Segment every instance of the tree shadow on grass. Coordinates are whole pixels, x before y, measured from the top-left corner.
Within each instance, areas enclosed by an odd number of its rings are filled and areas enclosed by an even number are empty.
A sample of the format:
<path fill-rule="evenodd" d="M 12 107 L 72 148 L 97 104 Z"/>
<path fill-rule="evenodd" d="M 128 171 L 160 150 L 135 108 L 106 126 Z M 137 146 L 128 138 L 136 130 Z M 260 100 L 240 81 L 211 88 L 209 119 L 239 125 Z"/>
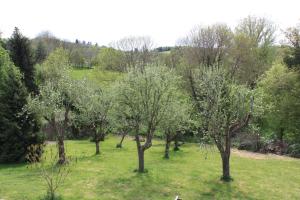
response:
<path fill-rule="evenodd" d="M 234 186 L 232 182 L 224 182 L 220 180 L 219 181 L 215 180 L 210 180 L 212 181 L 205 181 L 204 185 L 208 187 L 206 188 L 209 188 L 209 191 L 201 193 L 199 197 L 201 199 L 237 199 L 250 200 L 254 200 L 257 198 L 251 197 L 251 194 L 241 191 L 235 186 Z"/>
<path fill-rule="evenodd" d="M 12 164 L 13 163 L 9 164 L 0 164 L 0 170 L 3 169 L 13 169 L 26 167 L 28 164 L 26 163 L 18 163 Z"/>
<path fill-rule="evenodd" d="M 165 179 L 161 179 L 153 175 L 151 171 L 146 173 L 141 173 L 133 172 L 130 176 L 104 180 L 99 180 L 97 186 L 99 188 L 106 188 L 101 193 L 104 197 L 112 193 L 117 194 L 119 199 L 141 200 L 162 199 L 169 199 L 171 196 L 173 199 L 173 194 L 170 193 L 173 192 L 167 189 L 168 183 L 169 180 Z"/>

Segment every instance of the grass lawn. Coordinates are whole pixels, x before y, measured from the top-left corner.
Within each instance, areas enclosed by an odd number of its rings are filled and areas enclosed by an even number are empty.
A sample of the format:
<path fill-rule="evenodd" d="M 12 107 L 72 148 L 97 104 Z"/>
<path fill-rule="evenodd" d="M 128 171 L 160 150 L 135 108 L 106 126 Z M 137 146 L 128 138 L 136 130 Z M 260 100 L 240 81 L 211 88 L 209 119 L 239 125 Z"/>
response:
<path fill-rule="evenodd" d="M 93 81 L 97 84 L 101 85 L 102 86 L 107 86 L 112 82 L 122 77 L 122 73 L 113 71 L 102 70 L 94 69 L 90 69 L 86 68 L 82 69 L 75 68 L 71 70 L 71 77 L 72 77 L 77 80 L 81 80 L 85 78 L 89 80 Z"/>
<path fill-rule="evenodd" d="M 80 141 L 66 141 L 67 154 L 78 157 L 77 163 L 71 166 L 71 172 L 63 186 L 57 192 L 62 195 L 63 199 L 75 199 L 128 200 L 173 200 L 177 194 L 184 200 L 217 199 L 300 199 L 300 160 L 294 159 L 258 159 L 241 157 L 236 154 L 232 154 L 231 163 L 231 170 L 234 181 L 230 183 L 224 183 L 219 180 L 221 173 L 221 163 L 219 153 L 215 150 L 206 150 L 195 144 L 184 144 L 179 152 L 171 152 L 169 160 L 163 159 L 164 146 L 162 141 L 155 140 L 152 147 L 145 154 L 145 163 L 148 173 L 140 174 L 133 172 L 137 165 L 137 155 L 135 142 L 127 138 L 122 149 L 114 148 L 119 138 L 110 135 L 101 145 L 102 154 L 94 156 L 95 148 L 94 144 L 86 140 Z M 44 180 L 39 177 L 36 169 L 31 168 L 24 164 L 16 165 L 0 165 L 0 199 L 11 200 L 17 200 L 28 199 L 32 200 L 41 198 L 46 192 Z M 57 147 L 54 145 L 48 145 L 46 150 Z"/>

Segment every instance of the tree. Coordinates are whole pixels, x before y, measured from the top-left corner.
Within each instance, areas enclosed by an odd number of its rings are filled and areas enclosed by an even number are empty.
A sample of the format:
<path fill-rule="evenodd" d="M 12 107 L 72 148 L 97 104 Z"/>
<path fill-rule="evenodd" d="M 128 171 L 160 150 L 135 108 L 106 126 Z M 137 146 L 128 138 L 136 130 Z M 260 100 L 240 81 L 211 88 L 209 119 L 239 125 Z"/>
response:
<path fill-rule="evenodd" d="M 11 61 L 6 51 L 0 46 L 0 163 L 11 162 L 22 162 L 26 160 L 25 156 L 26 156 L 28 146 L 36 144 L 39 147 L 36 153 L 40 156 L 42 152 L 43 139 L 39 133 L 40 127 L 39 121 L 36 116 L 23 111 L 23 107 L 28 102 L 26 101 L 28 94 L 22 82 L 22 76 L 20 72 Z"/>
<path fill-rule="evenodd" d="M 70 52 L 70 61 L 74 66 L 79 67 L 84 67 L 85 63 L 85 60 L 82 49 L 78 48 L 74 49 Z"/>
<path fill-rule="evenodd" d="M 41 64 L 36 65 L 35 78 L 36 82 L 40 85 L 41 85 L 48 81 L 51 82 L 55 83 L 56 81 L 68 76 L 69 70 L 71 68 L 69 59 L 68 54 L 64 49 L 60 48 L 58 48 L 48 56 L 48 58 Z"/>
<path fill-rule="evenodd" d="M 152 50 L 153 43 L 150 37 L 143 37 L 139 36 L 141 37 L 127 37 L 123 38 L 116 42 L 112 44 L 112 46 L 119 50 L 124 52 L 124 58 L 126 65 L 126 70 L 130 68 L 136 67 L 140 67 L 142 68 L 146 66 L 146 65 L 150 63 L 152 56 L 151 50 Z"/>
<path fill-rule="evenodd" d="M 86 128 L 91 131 L 93 135 L 93 139 L 96 145 L 96 154 L 100 154 L 100 144 L 101 138 L 103 138 L 105 134 L 109 131 L 110 125 L 109 113 L 112 105 L 112 100 L 110 94 L 106 90 L 102 90 L 98 88 L 97 89 L 92 86 L 88 86 L 87 84 L 80 84 L 86 88 L 80 91 L 84 91 L 85 95 L 80 96 L 74 106 L 78 109 L 79 114 L 76 117 L 75 121 L 81 126 Z"/>
<path fill-rule="evenodd" d="M 258 46 L 265 46 L 269 45 L 273 43 L 275 39 L 275 34 L 276 28 L 273 23 L 269 20 L 265 18 L 263 18 L 252 16 L 248 16 L 240 21 L 240 22 L 236 28 L 236 32 L 238 33 L 242 33 L 244 34 L 251 39 L 254 44 Z"/>
<path fill-rule="evenodd" d="M 6 44 L 5 46 L 5 42 L 2 38 L 2 32 L 0 30 L 0 47 L 5 48 Z"/>
<path fill-rule="evenodd" d="M 65 42 L 55 37 L 54 34 L 49 31 L 44 31 L 40 33 L 39 33 L 36 38 L 35 38 L 31 40 L 33 45 L 36 49 L 37 47 L 39 42 L 41 42 L 43 43 L 45 48 L 45 52 L 47 56 L 46 57 L 52 52 L 56 49 L 62 47 L 62 44 Z"/>
<path fill-rule="evenodd" d="M 121 135 L 121 139 L 119 143 L 115 146 L 118 148 L 122 148 L 123 142 L 126 136 L 127 135 L 133 131 L 133 127 L 132 120 L 130 116 L 125 113 L 128 113 L 129 112 L 129 108 L 123 107 L 122 102 L 119 102 L 118 99 L 118 95 L 120 95 L 116 92 L 113 95 L 114 101 L 111 113 L 112 113 L 112 132 L 116 134 L 120 134 Z M 119 84 L 115 84 L 112 90 L 112 91 L 117 91 L 119 90 L 118 87 Z M 123 110 L 123 112 L 119 112 L 122 110 Z M 124 110 L 127 109 L 127 111 Z"/>
<path fill-rule="evenodd" d="M 58 164 L 63 164 L 67 162 L 66 158 L 65 151 L 64 141 L 66 133 L 69 127 L 72 115 L 72 110 L 74 106 L 76 98 L 80 95 L 77 87 L 76 82 L 66 78 L 66 79 L 57 80 L 57 82 L 50 82 L 48 81 L 44 84 L 40 86 L 39 90 L 39 94 L 35 97 L 31 96 L 28 100 L 27 110 L 38 115 L 41 119 L 42 118 L 46 119 L 54 132 L 57 138 L 58 153 L 59 157 L 58 160 Z"/>
<path fill-rule="evenodd" d="M 300 63 L 300 24 L 298 27 L 294 27 L 288 28 L 285 32 L 285 36 L 288 41 L 287 42 L 288 45 L 290 45 L 289 52 L 285 54 L 284 61 L 289 68 L 295 68 L 299 69 Z"/>
<path fill-rule="evenodd" d="M 161 53 L 159 54 L 159 58 L 160 58 L 162 63 L 167 66 L 171 68 L 176 69 L 180 66 L 183 55 L 183 48 L 179 47 L 174 47 L 176 48 L 172 48 L 169 53 Z"/>
<path fill-rule="evenodd" d="M 37 47 L 35 53 L 35 62 L 37 63 L 41 63 L 46 59 L 47 55 L 46 49 L 44 44 L 43 41 L 40 40 L 37 45 Z"/>
<path fill-rule="evenodd" d="M 240 83 L 246 84 L 251 87 L 254 88 L 254 87 L 259 76 L 261 75 L 271 66 L 275 56 L 274 48 L 272 46 L 275 40 L 275 34 L 276 28 L 273 23 L 265 18 L 260 18 L 252 16 L 248 16 L 240 21 L 238 25 L 235 30 L 234 38 L 232 47 L 230 51 L 231 58 L 232 60 L 229 64 L 229 68 L 232 76 L 236 78 Z"/>
<path fill-rule="evenodd" d="M 168 109 L 168 105 L 176 99 L 178 88 L 179 77 L 169 70 L 164 67 L 147 66 L 144 70 L 136 69 L 131 70 L 125 78 L 116 87 L 116 93 L 117 94 L 116 101 L 124 108 L 119 111 L 128 121 L 133 131 L 137 147 L 139 163 L 138 172 L 144 172 L 144 152 L 152 146 L 152 139 L 158 126 L 161 122 Z M 145 135 L 145 142 L 141 143 L 141 135 Z"/>
<path fill-rule="evenodd" d="M 69 71 L 70 67 L 68 59 L 67 54 L 63 49 L 57 49 L 49 55 L 48 59 L 41 65 L 38 66 L 37 75 L 37 81 L 40 81 L 39 94 L 36 96 L 32 96 L 29 98 L 27 108 L 30 112 L 35 113 L 41 118 L 43 118 L 48 121 L 48 122 L 56 134 L 57 138 L 59 157 L 58 163 L 63 164 L 67 162 L 65 152 L 64 141 L 65 133 L 69 126 L 71 114 L 74 107 L 74 104 L 79 95 L 81 95 L 78 87 L 77 82 L 69 78 Z"/>
<path fill-rule="evenodd" d="M 181 132 L 185 130 L 189 122 L 190 118 L 190 109 L 191 107 L 188 102 L 186 98 L 180 93 L 178 93 L 178 96 L 172 102 L 171 101 L 167 107 L 167 111 L 166 111 L 163 119 L 159 126 L 160 127 L 159 129 L 164 133 L 165 141 L 165 154 L 164 156 L 167 160 L 169 157 L 169 151 L 171 142 L 176 139 L 177 136 L 178 138 L 178 132 Z"/>
<path fill-rule="evenodd" d="M 202 99 L 197 102 L 201 107 L 199 114 L 201 118 L 207 125 L 207 133 L 214 141 L 220 153 L 222 161 L 223 171 L 222 180 L 228 181 L 231 180 L 230 171 L 231 138 L 243 128 L 247 126 L 250 118 L 250 102 L 248 101 L 249 93 L 246 88 L 234 84 L 234 83 L 225 70 L 218 67 L 206 68 L 197 74 L 195 78 L 197 87 L 197 96 L 202 96 Z"/>
<path fill-rule="evenodd" d="M 190 34 L 182 41 L 182 49 L 184 53 L 182 63 L 181 72 L 184 78 L 186 88 L 190 93 L 197 103 L 202 97 L 196 95 L 196 87 L 194 77 L 194 72 L 204 67 L 221 66 L 225 66 L 229 63 L 230 59 L 228 55 L 231 49 L 233 41 L 233 34 L 230 28 L 225 24 L 215 24 L 210 26 L 199 26 L 192 30 Z M 196 108 L 199 112 L 201 110 L 200 106 L 196 103 Z M 205 124 L 202 125 L 206 126 Z"/>
<path fill-rule="evenodd" d="M 299 103 L 300 97 L 300 81 L 299 73 L 289 69 L 285 66 L 281 64 L 276 64 L 270 69 L 266 72 L 258 83 L 257 94 L 262 100 L 262 104 L 264 105 L 264 111 L 261 117 L 262 119 L 262 123 L 261 125 L 265 134 L 265 136 L 278 140 L 282 143 L 284 140 L 290 143 L 295 143 L 300 142 L 300 136 L 299 132 L 300 128 L 298 121 L 300 114 L 300 107 Z M 267 133 L 271 135 L 266 134 Z"/>
<path fill-rule="evenodd" d="M 215 25 L 205 27 L 199 26 L 192 30 L 190 34 L 184 40 L 182 46 L 186 46 L 185 51 L 185 56 L 189 65 L 194 66 L 204 65 L 205 66 L 220 65 L 224 63 L 226 58 L 226 55 L 232 43 L 232 31 L 227 25 L 223 24 L 213 24 Z"/>
<path fill-rule="evenodd" d="M 10 56 L 16 67 L 17 66 L 20 70 L 22 74 L 24 74 L 23 80 L 29 92 L 36 92 L 37 90 L 37 86 L 35 85 L 34 78 L 34 66 L 33 55 L 31 47 L 30 40 L 21 34 L 18 28 L 16 26 L 11 37 L 8 41 L 7 43 Z"/>
<path fill-rule="evenodd" d="M 126 67 L 125 68 L 124 55 L 122 51 L 111 48 L 102 48 L 99 53 L 96 59 L 97 60 L 95 64 L 97 64 L 100 68 L 108 70 L 125 71 Z"/>

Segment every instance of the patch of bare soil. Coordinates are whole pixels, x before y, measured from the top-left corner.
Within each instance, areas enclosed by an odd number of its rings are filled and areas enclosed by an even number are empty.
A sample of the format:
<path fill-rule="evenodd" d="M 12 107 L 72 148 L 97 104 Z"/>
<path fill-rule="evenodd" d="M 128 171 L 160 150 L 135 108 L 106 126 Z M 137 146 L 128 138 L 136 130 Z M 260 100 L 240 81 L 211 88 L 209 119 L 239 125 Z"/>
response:
<path fill-rule="evenodd" d="M 55 145 L 56 143 L 56 141 L 46 141 L 45 144 L 48 145 Z"/>
<path fill-rule="evenodd" d="M 232 148 L 232 153 L 238 156 L 248 158 L 260 160 L 265 159 L 271 159 L 288 160 L 294 160 L 298 158 L 294 158 L 286 156 L 279 155 L 273 154 L 265 154 L 252 152 L 243 150 L 233 149 Z"/>

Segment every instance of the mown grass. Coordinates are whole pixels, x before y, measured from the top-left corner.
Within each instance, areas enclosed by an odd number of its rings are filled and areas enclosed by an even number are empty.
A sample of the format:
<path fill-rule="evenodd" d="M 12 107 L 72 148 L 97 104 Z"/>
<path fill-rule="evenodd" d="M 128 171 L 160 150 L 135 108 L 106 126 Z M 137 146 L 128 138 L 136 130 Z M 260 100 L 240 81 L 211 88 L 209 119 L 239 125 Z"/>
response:
<path fill-rule="evenodd" d="M 122 73 L 114 71 L 103 70 L 97 69 L 81 68 L 83 69 L 77 68 L 75 68 L 71 70 L 71 77 L 77 80 L 81 80 L 85 78 L 88 80 L 93 81 L 93 82 L 102 86 L 107 86 L 111 84 L 114 81 L 122 77 Z"/>
<path fill-rule="evenodd" d="M 137 156 L 135 142 L 127 138 L 122 149 L 114 148 L 119 138 L 111 136 L 101 144 L 102 153 L 96 157 L 94 144 L 87 141 L 66 141 L 67 154 L 77 158 L 77 162 L 71 165 L 71 172 L 63 185 L 58 192 L 64 199 L 87 199 L 116 200 L 124 199 L 131 200 L 173 200 L 177 194 L 184 200 L 216 199 L 300 199 L 300 160 L 292 159 L 286 160 L 270 159 L 258 160 L 240 157 L 233 154 L 231 161 L 231 170 L 234 181 L 229 183 L 220 182 L 221 168 L 220 156 L 216 150 L 206 150 L 195 144 L 184 144 L 179 152 L 171 152 L 170 160 L 163 159 L 163 141 L 155 140 L 152 147 L 145 154 L 145 163 L 148 173 L 140 174 L 134 172 L 137 166 Z M 36 199 L 42 198 L 46 191 L 45 183 L 38 175 L 37 170 L 24 164 L 16 165 L 0 165 L 0 198 L 5 200 Z M 46 148 L 54 148 L 54 144 Z"/>

